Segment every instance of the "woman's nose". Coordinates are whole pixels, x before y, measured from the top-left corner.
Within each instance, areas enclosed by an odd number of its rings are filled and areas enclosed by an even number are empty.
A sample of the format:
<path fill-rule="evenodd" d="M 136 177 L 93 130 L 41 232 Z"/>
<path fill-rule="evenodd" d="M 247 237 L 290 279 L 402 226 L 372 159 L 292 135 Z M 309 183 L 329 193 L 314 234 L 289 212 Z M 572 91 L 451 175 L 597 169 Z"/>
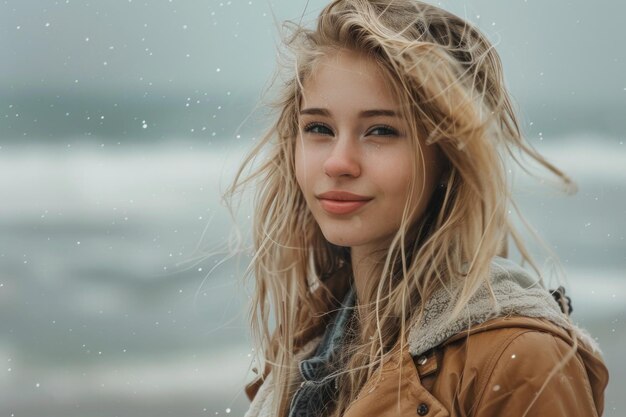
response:
<path fill-rule="evenodd" d="M 358 177 L 361 172 L 361 164 L 359 160 L 359 154 L 358 145 L 349 138 L 338 138 L 333 145 L 332 149 L 324 162 L 323 167 L 325 174 L 331 177 L 339 177 L 343 176 Z"/>

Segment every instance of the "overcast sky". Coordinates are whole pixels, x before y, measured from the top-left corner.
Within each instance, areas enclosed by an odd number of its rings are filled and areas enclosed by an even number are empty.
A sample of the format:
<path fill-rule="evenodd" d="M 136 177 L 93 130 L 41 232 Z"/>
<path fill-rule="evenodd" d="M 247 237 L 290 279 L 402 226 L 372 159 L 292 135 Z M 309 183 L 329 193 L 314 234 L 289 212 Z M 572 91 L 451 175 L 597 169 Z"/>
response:
<path fill-rule="evenodd" d="M 0 86 L 1 90 L 46 89 L 116 90 L 135 89 L 155 90 L 224 88 L 241 89 L 259 89 L 270 73 L 274 63 L 274 42 L 277 30 L 272 17 L 272 11 L 278 20 L 299 18 L 307 2 L 302 0 L 237 0 L 209 1 L 175 0 L 103 0 L 97 1 L 63 0 L 5 0 L 0 6 L 0 48 L 3 58 L 0 67 Z M 496 41 L 504 62 L 507 78 L 518 96 L 568 96 L 621 99 L 626 93 L 626 36 L 623 25 L 626 3 L 613 0 L 595 1 L 484 0 L 438 2 L 443 6 L 479 24 L 492 40 Z M 304 20 L 312 20 L 326 1 L 310 0 Z"/>

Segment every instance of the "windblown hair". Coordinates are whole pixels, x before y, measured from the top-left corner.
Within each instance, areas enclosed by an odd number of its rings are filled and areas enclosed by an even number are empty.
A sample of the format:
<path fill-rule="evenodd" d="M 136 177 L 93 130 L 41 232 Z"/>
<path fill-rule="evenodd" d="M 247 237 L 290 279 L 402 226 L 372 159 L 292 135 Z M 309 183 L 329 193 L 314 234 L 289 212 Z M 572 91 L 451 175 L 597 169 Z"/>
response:
<path fill-rule="evenodd" d="M 414 172 L 420 169 L 421 137 L 428 146 L 438 146 L 446 162 L 445 186 L 434 193 L 421 220 L 410 223 L 411 208 L 419 202 L 407 200 L 400 227 L 387 250 L 379 255 L 382 274 L 366 281 L 372 283 L 361 300 L 347 351 L 339 370 L 338 400 L 328 414 L 341 415 L 393 347 L 405 343 L 409 325 L 422 319 L 424 302 L 439 288 L 448 288 L 456 301 L 450 320 L 459 315 L 477 289 L 488 284 L 490 262 L 497 254 L 505 254 L 509 236 L 522 255 L 539 273 L 507 213 L 515 207 L 504 162 L 510 157 L 523 167 L 522 158 L 530 157 L 562 180 L 566 187 L 575 187 L 562 172 L 548 162 L 523 139 L 504 81 L 499 56 L 487 38 L 468 22 L 444 10 L 415 0 L 334 0 L 321 11 L 314 30 L 292 23 L 284 45 L 292 58 L 275 105 L 278 110 L 278 118 L 244 162 L 225 197 L 232 198 L 245 184 L 256 186 L 253 238 L 255 252 L 249 271 L 256 283 L 250 319 L 264 365 L 272 371 L 275 397 L 274 416 L 287 416 L 290 399 L 297 387 L 295 353 L 314 336 L 323 332 L 328 318 L 352 279 L 349 250 L 327 242 L 313 217 L 296 182 L 294 151 L 299 135 L 298 119 L 304 84 L 321 58 L 345 49 L 365 54 L 378 64 L 400 104 L 408 125 L 415 155 Z M 267 150 L 268 154 L 250 171 L 258 155 Z"/>

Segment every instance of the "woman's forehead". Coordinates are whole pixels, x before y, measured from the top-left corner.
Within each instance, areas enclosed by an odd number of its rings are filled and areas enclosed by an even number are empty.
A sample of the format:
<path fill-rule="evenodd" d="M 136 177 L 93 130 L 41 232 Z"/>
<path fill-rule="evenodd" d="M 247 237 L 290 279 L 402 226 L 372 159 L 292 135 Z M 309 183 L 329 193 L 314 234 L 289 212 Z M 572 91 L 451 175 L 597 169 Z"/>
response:
<path fill-rule="evenodd" d="M 347 106 L 360 111 L 378 109 L 397 110 L 399 106 L 397 98 L 392 92 L 387 78 L 377 62 L 373 59 L 364 54 L 347 50 L 342 50 L 335 53 L 322 56 L 318 59 L 309 75 L 302 83 L 302 95 L 301 108 L 313 107 L 318 108 L 334 108 L 341 109 Z"/>

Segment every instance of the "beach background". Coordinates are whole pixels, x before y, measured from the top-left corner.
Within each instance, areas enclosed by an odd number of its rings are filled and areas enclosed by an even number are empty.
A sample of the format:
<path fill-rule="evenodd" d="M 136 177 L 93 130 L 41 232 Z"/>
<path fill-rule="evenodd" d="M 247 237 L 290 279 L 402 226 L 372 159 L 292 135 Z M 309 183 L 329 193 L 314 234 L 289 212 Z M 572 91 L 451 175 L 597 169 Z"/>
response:
<path fill-rule="evenodd" d="M 251 379 L 250 364 L 253 352 L 247 328 L 247 302 L 253 286 L 241 280 L 250 253 L 230 258 L 226 250 L 236 222 L 246 240 L 251 211 L 246 201 L 233 220 L 221 202 L 221 195 L 246 151 L 253 145 L 270 121 L 260 102 L 274 67 L 279 23 L 286 18 L 310 23 L 325 1 L 246 1 L 119 0 L 108 2 L 77 1 L 7 0 L 0 3 L 0 251 L 0 416 L 15 417 L 135 417 L 243 415 L 249 405 L 242 388 Z M 621 25 L 626 5 L 609 1 L 539 2 L 535 0 L 437 2 L 480 26 L 500 51 L 507 82 L 519 111 L 522 128 L 531 143 L 578 183 L 579 193 L 568 196 L 550 183 L 554 179 L 538 169 L 544 180 L 517 174 L 515 195 L 524 215 L 562 262 L 574 307 L 573 318 L 598 340 L 611 373 L 604 416 L 626 416 L 626 364 L 622 359 L 626 341 L 626 53 Z"/>

